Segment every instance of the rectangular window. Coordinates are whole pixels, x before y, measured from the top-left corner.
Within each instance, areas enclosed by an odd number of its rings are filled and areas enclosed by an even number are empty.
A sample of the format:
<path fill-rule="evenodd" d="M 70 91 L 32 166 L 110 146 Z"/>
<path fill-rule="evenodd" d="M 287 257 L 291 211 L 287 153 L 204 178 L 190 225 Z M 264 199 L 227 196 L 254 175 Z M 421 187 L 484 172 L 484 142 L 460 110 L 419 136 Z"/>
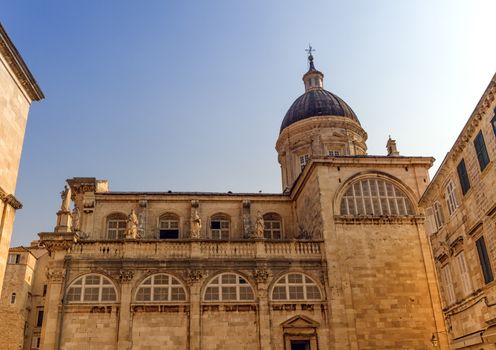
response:
<path fill-rule="evenodd" d="M 291 340 L 291 350 L 310 350 L 310 341 L 308 340 Z"/>
<path fill-rule="evenodd" d="M 470 188 L 470 183 L 465 164 L 464 159 L 462 159 L 458 165 L 457 168 L 458 175 L 463 194 L 465 195 L 468 191 Z"/>
<path fill-rule="evenodd" d="M 453 181 L 450 181 L 447 186 L 446 189 L 446 199 L 448 207 L 449 214 L 452 215 L 458 206 L 456 198 L 455 189 L 455 187 Z"/>
<path fill-rule="evenodd" d="M 41 341 L 41 340 L 40 336 L 33 336 L 32 341 L 32 349 L 39 349 L 41 344 L 40 345 Z"/>
<path fill-rule="evenodd" d="M 46 283 L 43 287 L 43 292 L 42 296 L 45 297 L 47 293 L 47 286 Z"/>
<path fill-rule="evenodd" d="M 445 265 L 445 266 L 441 268 L 441 274 L 444 287 L 445 291 L 445 296 L 447 304 L 448 305 L 450 305 L 454 303 L 456 299 L 451 273 L 449 266 L 450 265 Z"/>
<path fill-rule="evenodd" d="M 435 202 L 433 206 L 435 222 L 437 230 L 439 230 L 444 224 L 444 218 L 442 212 L 442 208 L 439 202 Z"/>
<path fill-rule="evenodd" d="M 19 264 L 20 262 L 20 254 L 10 254 L 8 259 L 8 263 L 11 264 Z"/>
<path fill-rule="evenodd" d="M 486 167 L 490 161 L 487 151 L 482 132 L 483 131 L 479 131 L 479 132 L 474 140 L 474 144 L 478 160 L 480 166 L 480 170 L 483 171 Z"/>
<path fill-rule="evenodd" d="M 37 324 L 36 322 L 37 327 L 42 327 L 43 322 L 44 310 L 42 309 L 38 309 L 37 318 Z"/>
<path fill-rule="evenodd" d="M 300 156 L 300 165 L 302 171 L 310 159 L 310 155 L 309 154 L 305 154 L 305 155 Z"/>
<path fill-rule="evenodd" d="M 486 284 L 492 282 L 493 280 L 493 275 L 490 263 L 489 258 L 484 239 L 484 237 L 480 237 L 476 242 L 477 249 L 479 257 L 481 267 L 483 272 L 484 280 Z"/>
<path fill-rule="evenodd" d="M 495 134 L 496 136 L 496 107 L 494 110 L 494 116 L 491 120 L 491 124 L 493 129 L 493 131 Z"/>
<path fill-rule="evenodd" d="M 458 264 L 458 268 L 460 273 L 460 277 L 462 284 L 464 295 L 467 295 L 472 292 L 472 285 L 470 275 L 467 266 L 463 251 L 456 256 L 456 259 Z"/>

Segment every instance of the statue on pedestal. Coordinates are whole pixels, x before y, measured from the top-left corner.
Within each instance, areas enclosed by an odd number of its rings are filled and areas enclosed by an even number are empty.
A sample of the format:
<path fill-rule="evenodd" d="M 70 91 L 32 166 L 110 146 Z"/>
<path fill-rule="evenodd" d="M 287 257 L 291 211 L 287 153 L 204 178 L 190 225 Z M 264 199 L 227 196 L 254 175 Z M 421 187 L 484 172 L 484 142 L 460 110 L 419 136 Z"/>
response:
<path fill-rule="evenodd" d="M 200 238 L 201 232 L 202 222 L 197 210 L 195 208 L 194 214 L 191 221 L 191 238 L 195 238 L 196 239 Z"/>
<path fill-rule="evenodd" d="M 80 213 L 79 209 L 76 207 L 74 207 L 74 208 L 71 215 L 72 217 L 72 231 L 74 232 L 79 231 Z"/>
<path fill-rule="evenodd" d="M 125 238 L 128 239 L 134 239 L 138 238 L 138 229 L 139 221 L 136 213 L 134 208 L 128 216 L 127 221 L 127 225 Z"/>
<path fill-rule="evenodd" d="M 258 211 L 255 225 L 254 236 L 256 238 L 264 238 L 264 220 L 262 214 Z"/>
<path fill-rule="evenodd" d="M 69 210 L 71 199 L 71 188 L 66 185 L 65 184 L 64 189 L 60 194 L 61 194 L 62 201 L 61 208 L 60 210 L 64 212 L 69 212 L 70 208 Z"/>

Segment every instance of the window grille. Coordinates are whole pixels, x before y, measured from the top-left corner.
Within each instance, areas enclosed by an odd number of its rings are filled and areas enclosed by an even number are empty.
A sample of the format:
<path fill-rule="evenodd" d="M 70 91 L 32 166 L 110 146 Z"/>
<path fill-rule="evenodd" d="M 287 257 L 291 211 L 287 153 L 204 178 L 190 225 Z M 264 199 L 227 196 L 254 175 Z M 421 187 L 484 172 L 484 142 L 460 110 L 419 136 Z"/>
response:
<path fill-rule="evenodd" d="M 94 274 L 90 274 L 78 278 L 69 287 L 66 297 L 68 302 L 73 303 L 79 303 L 114 302 L 117 300 L 117 296 L 115 288 L 110 279 L 102 275 Z"/>
<path fill-rule="evenodd" d="M 383 216 L 414 215 L 412 205 L 406 195 L 392 183 L 381 179 L 364 179 L 351 184 L 343 197 L 341 204 L 341 214 L 359 216 L 364 215 Z"/>
<path fill-rule="evenodd" d="M 281 239 L 282 237 L 282 222 L 281 218 L 278 214 L 274 213 L 268 213 L 263 216 L 264 222 L 264 237 L 267 239 Z"/>
<path fill-rule="evenodd" d="M 276 282 L 272 291 L 272 300 L 276 301 L 283 300 L 321 300 L 321 293 L 316 283 L 309 277 L 301 273 L 290 273 L 283 276 Z"/>
<path fill-rule="evenodd" d="M 450 181 L 447 186 L 446 189 L 446 200 L 448 207 L 448 211 L 450 215 L 452 215 L 458 206 L 456 198 L 455 189 L 455 187 L 453 181 Z"/>
<path fill-rule="evenodd" d="M 215 277 L 207 286 L 204 293 L 204 301 L 222 301 L 226 302 L 241 301 L 254 301 L 254 296 L 253 289 L 245 278 L 239 275 L 232 273 L 224 273 Z"/>
<path fill-rule="evenodd" d="M 329 150 L 328 153 L 328 155 L 333 157 L 341 155 L 340 154 L 340 152 L 336 150 Z"/>
<path fill-rule="evenodd" d="M 136 301 L 141 302 L 178 302 L 186 300 L 186 293 L 185 289 L 179 280 L 173 276 L 166 274 L 156 274 L 145 279 L 137 290 L 136 297 Z"/>

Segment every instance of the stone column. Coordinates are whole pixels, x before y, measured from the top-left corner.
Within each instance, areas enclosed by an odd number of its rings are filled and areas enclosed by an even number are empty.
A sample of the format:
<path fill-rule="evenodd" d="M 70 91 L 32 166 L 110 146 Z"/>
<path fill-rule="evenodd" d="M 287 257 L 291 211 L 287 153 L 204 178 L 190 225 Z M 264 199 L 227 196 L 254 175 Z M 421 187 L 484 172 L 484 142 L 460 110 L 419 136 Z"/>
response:
<path fill-rule="evenodd" d="M 186 279 L 189 286 L 190 298 L 189 323 L 189 350 L 201 350 L 201 285 L 200 281 L 202 280 L 203 274 L 200 270 L 189 270 Z"/>
<path fill-rule="evenodd" d="M 257 283 L 257 292 L 259 300 L 258 309 L 258 317 L 259 349 L 263 350 L 267 349 L 271 349 L 271 339 L 270 316 L 269 302 L 268 289 L 268 285 L 267 281 L 269 276 L 268 270 L 264 267 L 260 267 L 254 270 L 253 275 Z"/>
<path fill-rule="evenodd" d="M 44 324 L 42 328 L 41 339 L 41 348 L 45 350 L 53 350 L 57 349 L 57 343 L 59 340 L 59 322 L 61 322 L 60 317 L 61 316 L 60 311 L 61 303 L 63 296 L 63 287 L 65 272 L 62 266 L 56 266 L 59 264 L 51 264 L 47 272 L 47 279 L 48 281 L 46 298 L 44 308 Z"/>
<path fill-rule="evenodd" d="M 121 288 L 120 305 L 119 316 L 118 323 L 119 321 L 118 341 L 117 348 L 120 350 L 126 350 L 131 349 L 132 344 L 131 340 L 132 336 L 131 332 L 132 326 L 132 313 L 131 311 L 132 291 L 133 284 L 131 282 L 133 278 L 133 272 L 129 270 L 121 270 L 120 274 Z"/>

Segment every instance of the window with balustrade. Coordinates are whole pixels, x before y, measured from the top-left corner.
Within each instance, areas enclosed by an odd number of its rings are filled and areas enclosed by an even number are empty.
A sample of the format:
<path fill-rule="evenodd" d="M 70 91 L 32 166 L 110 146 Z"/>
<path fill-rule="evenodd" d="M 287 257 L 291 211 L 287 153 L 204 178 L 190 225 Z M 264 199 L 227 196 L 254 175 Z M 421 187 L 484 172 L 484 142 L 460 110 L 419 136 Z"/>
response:
<path fill-rule="evenodd" d="M 175 214 L 171 213 L 167 213 L 159 216 L 159 239 L 178 239 L 180 234 L 179 229 L 179 221 L 180 223 L 179 217 Z"/>
<path fill-rule="evenodd" d="M 235 273 L 223 273 L 216 276 L 209 282 L 204 291 L 203 300 L 209 302 L 218 301 L 225 302 L 248 301 L 254 301 L 255 298 L 253 290 L 247 279 Z"/>
<path fill-rule="evenodd" d="M 107 217 L 107 222 L 106 233 L 107 239 L 111 240 L 118 239 L 123 239 L 125 236 L 127 221 L 127 216 L 122 213 L 113 213 Z"/>
<path fill-rule="evenodd" d="M 268 213 L 263 215 L 264 225 L 264 237 L 267 239 L 271 239 L 278 240 L 282 238 L 282 220 L 280 215 L 276 213 Z"/>
<path fill-rule="evenodd" d="M 179 280 L 179 279 L 171 275 L 162 273 L 160 274 L 156 274 L 148 277 L 141 283 L 137 289 L 135 300 L 138 302 L 181 302 L 186 301 L 186 291 L 183 285 Z"/>
<path fill-rule="evenodd" d="M 229 239 L 230 233 L 230 228 L 231 224 L 229 215 L 223 214 L 216 214 L 211 217 L 210 224 L 210 238 L 212 239 L 225 240 Z"/>
<path fill-rule="evenodd" d="M 288 273 L 277 280 L 272 290 L 272 300 L 275 301 L 301 300 L 303 301 L 322 300 L 322 296 L 319 288 L 316 282 L 308 276 L 302 273 Z"/>
<path fill-rule="evenodd" d="M 117 301 L 117 293 L 114 285 L 112 281 L 104 275 L 96 274 L 89 274 L 80 277 L 71 283 L 67 291 L 66 298 L 67 302 L 72 303 L 108 303 Z"/>
<path fill-rule="evenodd" d="M 387 180 L 379 178 L 372 178 L 368 179 L 363 179 L 350 184 L 342 198 L 340 208 L 341 215 L 366 216 L 398 216 L 415 215 L 413 205 L 405 193 L 395 184 Z"/>

